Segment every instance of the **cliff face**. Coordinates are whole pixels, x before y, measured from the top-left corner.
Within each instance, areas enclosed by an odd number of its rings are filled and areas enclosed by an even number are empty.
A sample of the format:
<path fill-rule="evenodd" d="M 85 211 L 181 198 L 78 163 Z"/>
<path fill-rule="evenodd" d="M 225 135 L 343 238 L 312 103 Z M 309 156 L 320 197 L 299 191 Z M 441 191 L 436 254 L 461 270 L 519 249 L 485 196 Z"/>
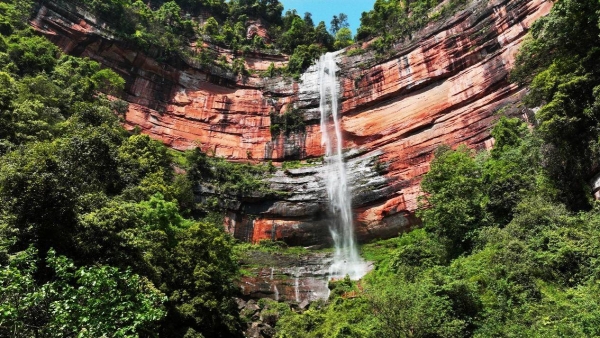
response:
<path fill-rule="evenodd" d="M 342 121 L 349 172 L 357 232 L 360 240 L 392 236 L 416 222 L 414 216 L 421 177 L 428 170 L 433 151 L 441 144 L 453 146 L 465 144 L 473 148 L 491 147 L 492 142 L 489 131 L 499 109 L 518 101 L 524 90 L 506 81 L 518 48 L 531 24 L 550 10 L 552 2 L 541 0 L 491 0 L 486 4 L 476 3 L 443 22 L 430 25 L 410 39 L 396 45 L 387 58 L 378 57 L 371 51 L 358 55 L 338 54 Z M 179 150 L 197 146 L 210 153 L 238 161 L 253 161 L 319 158 L 324 152 L 320 144 L 318 81 L 316 67 L 311 67 L 297 82 L 282 78 L 241 77 L 217 68 L 199 68 L 194 61 L 180 58 L 159 62 L 150 51 L 146 54 L 138 51 L 132 46 L 112 38 L 106 26 L 79 8 L 48 2 L 41 6 L 30 24 L 67 53 L 91 58 L 116 71 L 126 79 L 126 100 L 131 104 L 124 123 L 127 128 L 138 126 L 146 133 Z M 309 245 L 329 241 L 327 206 L 321 166 L 279 172 L 269 179 L 273 189 L 290 192 L 286 196 L 275 199 L 240 197 L 229 207 L 226 228 L 238 238 L 253 241 L 264 239 L 282 239 L 291 244 Z M 289 107 L 295 107 L 302 113 L 306 126 L 305 132 L 273 137 L 270 131 L 271 113 L 282 114 Z M 249 70 L 264 70 L 271 62 L 285 64 L 285 57 L 256 54 L 245 58 Z"/>

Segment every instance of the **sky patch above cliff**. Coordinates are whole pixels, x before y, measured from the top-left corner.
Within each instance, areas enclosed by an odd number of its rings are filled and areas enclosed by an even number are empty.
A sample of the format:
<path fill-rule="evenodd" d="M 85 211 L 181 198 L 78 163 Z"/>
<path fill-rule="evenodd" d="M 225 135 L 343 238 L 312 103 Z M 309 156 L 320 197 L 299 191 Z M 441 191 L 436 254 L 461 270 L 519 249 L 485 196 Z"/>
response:
<path fill-rule="evenodd" d="M 279 0 L 285 7 L 284 12 L 292 9 L 296 9 L 299 15 L 303 16 L 306 11 L 312 13 L 312 17 L 315 24 L 317 24 L 321 21 L 324 21 L 329 29 L 331 18 L 340 13 L 348 14 L 348 21 L 353 34 L 355 34 L 360 24 L 361 13 L 373 9 L 374 0 L 354 0 L 350 1 L 346 0 Z"/>

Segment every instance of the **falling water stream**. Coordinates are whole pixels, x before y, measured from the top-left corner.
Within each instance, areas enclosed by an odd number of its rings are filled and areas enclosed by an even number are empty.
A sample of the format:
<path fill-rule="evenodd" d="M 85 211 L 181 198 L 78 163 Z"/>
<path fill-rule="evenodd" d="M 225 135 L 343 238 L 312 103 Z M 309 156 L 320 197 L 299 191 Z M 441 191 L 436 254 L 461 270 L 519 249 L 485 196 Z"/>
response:
<path fill-rule="evenodd" d="M 355 239 L 352 215 L 350 190 L 348 186 L 346 171 L 346 166 L 343 159 L 342 148 L 343 143 L 340 118 L 338 114 L 338 97 L 339 89 L 336 75 L 337 67 L 334 53 L 328 53 L 320 57 L 318 65 L 319 73 L 320 107 L 321 117 L 322 144 L 325 148 L 325 181 L 331 209 L 334 216 L 330 225 L 330 230 L 335 246 L 334 259 L 329 271 L 330 278 L 335 279 L 343 278 L 348 274 L 352 280 L 360 279 L 368 270 L 366 262 L 362 260 L 359 254 Z"/>
<path fill-rule="evenodd" d="M 296 302 L 300 302 L 299 283 L 299 277 L 300 275 L 299 268 L 296 268 L 294 286 L 295 298 Z"/>

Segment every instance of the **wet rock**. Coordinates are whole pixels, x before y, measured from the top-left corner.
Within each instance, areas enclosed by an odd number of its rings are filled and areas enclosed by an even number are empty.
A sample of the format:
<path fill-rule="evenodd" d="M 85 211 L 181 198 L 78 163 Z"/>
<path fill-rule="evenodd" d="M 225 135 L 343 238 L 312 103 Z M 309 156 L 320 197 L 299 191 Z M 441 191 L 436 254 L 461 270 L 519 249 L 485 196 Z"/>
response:
<path fill-rule="evenodd" d="M 247 302 L 240 298 L 235 298 L 235 300 L 239 310 L 246 308 L 247 304 Z"/>
<path fill-rule="evenodd" d="M 275 331 L 272 327 L 266 324 L 255 322 L 256 323 L 252 323 L 252 325 L 246 332 L 246 337 L 253 338 L 269 338 L 274 337 L 276 332 Z"/>
<path fill-rule="evenodd" d="M 302 310 L 306 310 L 310 304 L 310 302 L 309 301 L 305 299 L 306 300 L 304 300 L 300 303 L 298 304 L 298 308 Z"/>
<path fill-rule="evenodd" d="M 274 328 L 268 325 L 264 325 L 262 328 L 261 332 L 262 336 L 266 338 L 270 338 L 275 336 L 276 332 Z"/>
<path fill-rule="evenodd" d="M 257 304 L 256 300 L 250 299 L 246 304 L 245 309 L 246 309 L 254 313 L 260 310 L 260 308 Z"/>
<path fill-rule="evenodd" d="M 327 299 L 329 295 L 328 282 L 329 268 L 332 258 L 330 253 L 313 253 L 300 256 L 267 253 L 261 252 L 251 252 L 246 254 L 241 263 L 244 268 L 250 271 L 253 275 L 242 277 L 239 283 L 240 288 L 244 297 L 249 299 L 247 307 L 251 306 L 253 299 L 268 298 L 277 301 L 295 303 L 309 302 L 320 299 Z"/>
<path fill-rule="evenodd" d="M 260 320 L 264 323 L 271 326 L 275 326 L 275 325 L 279 319 L 279 315 L 276 313 L 267 309 L 262 311 L 260 316 Z"/>

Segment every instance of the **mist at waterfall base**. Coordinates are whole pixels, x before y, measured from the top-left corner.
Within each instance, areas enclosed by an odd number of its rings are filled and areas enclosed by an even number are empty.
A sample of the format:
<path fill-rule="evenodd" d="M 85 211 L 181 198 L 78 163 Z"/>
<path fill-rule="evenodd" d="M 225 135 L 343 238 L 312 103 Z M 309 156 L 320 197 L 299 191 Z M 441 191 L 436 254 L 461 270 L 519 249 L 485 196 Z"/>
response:
<path fill-rule="evenodd" d="M 329 279 L 337 279 L 344 278 L 347 274 L 352 280 L 357 280 L 364 276 L 368 270 L 368 264 L 360 257 L 355 239 L 351 205 L 351 195 L 347 180 L 346 170 L 342 152 L 343 143 L 340 118 L 338 114 L 338 97 L 339 89 L 336 75 L 337 67 L 335 60 L 336 53 L 328 53 L 320 57 L 318 64 L 321 120 L 322 144 L 325 148 L 325 182 L 330 206 L 333 217 L 330 224 L 330 230 L 335 248 L 333 262 L 329 269 Z"/>

